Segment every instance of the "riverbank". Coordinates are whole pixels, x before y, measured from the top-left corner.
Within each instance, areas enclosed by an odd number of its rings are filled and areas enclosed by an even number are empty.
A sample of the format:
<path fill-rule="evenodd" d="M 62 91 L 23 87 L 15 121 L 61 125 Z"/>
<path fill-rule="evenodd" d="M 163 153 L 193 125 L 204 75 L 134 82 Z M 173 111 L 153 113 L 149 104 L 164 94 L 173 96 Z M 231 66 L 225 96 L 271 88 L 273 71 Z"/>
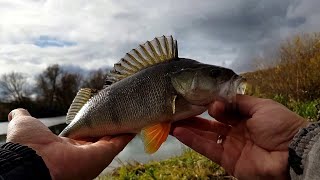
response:
<path fill-rule="evenodd" d="M 114 171 L 106 175 L 102 175 L 96 178 L 98 180 L 122 180 L 127 179 L 134 180 L 157 179 L 189 180 L 190 179 L 213 179 L 218 180 L 235 179 L 235 178 L 227 174 L 224 169 L 215 163 L 203 156 L 188 148 L 179 156 L 173 157 L 166 160 L 160 161 L 154 161 L 144 164 L 137 162 L 133 162 L 129 163 L 121 162 L 122 166 L 114 169 Z"/>

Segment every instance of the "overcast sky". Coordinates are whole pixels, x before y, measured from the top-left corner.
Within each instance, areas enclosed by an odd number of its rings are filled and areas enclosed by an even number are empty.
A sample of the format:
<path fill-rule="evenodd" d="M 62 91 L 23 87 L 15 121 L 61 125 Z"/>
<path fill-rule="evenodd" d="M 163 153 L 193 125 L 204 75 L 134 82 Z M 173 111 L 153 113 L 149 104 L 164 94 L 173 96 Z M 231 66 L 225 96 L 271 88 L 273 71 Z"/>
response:
<path fill-rule="evenodd" d="M 58 63 L 66 68 L 78 71 L 84 71 L 111 66 L 138 44 L 162 35 L 172 35 L 178 40 L 180 57 L 185 57 L 212 64 L 225 66 L 233 69 L 237 72 L 244 72 L 252 69 L 252 59 L 259 55 L 263 56 L 271 54 L 282 39 L 299 32 L 312 32 L 319 31 L 320 25 L 320 0 L 201 0 L 161 0 L 157 1 L 149 0 L 129 0 L 125 1 L 117 0 L 96 0 L 92 1 L 78 0 L 0 0 L 0 74 L 13 71 L 27 73 L 33 75 L 40 72 L 50 64 Z"/>

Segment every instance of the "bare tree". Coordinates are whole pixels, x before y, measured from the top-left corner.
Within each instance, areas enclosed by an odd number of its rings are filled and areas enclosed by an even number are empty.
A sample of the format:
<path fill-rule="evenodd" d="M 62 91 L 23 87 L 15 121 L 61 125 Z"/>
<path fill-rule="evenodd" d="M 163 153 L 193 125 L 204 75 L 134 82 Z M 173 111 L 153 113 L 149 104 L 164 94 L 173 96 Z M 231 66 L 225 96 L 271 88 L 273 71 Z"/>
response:
<path fill-rule="evenodd" d="M 22 102 L 28 95 L 28 90 L 27 92 L 28 85 L 26 80 L 26 76 L 21 73 L 11 72 L 12 73 L 5 74 L 1 76 L 0 83 L 1 94 L 5 97 L 5 99 L 9 101 Z"/>
<path fill-rule="evenodd" d="M 80 87 L 82 80 L 82 76 L 79 74 L 64 72 L 66 73 L 63 73 L 61 78 L 58 84 L 57 91 L 57 98 L 62 109 L 67 110 L 72 102 L 78 91 Z"/>
<path fill-rule="evenodd" d="M 89 76 L 88 77 L 84 82 L 83 87 L 86 87 L 100 90 L 101 89 L 103 88 L 105 82 L 106 74 L 107 70 L 104 70 L 100 69 L 95 71 L 90 72 Z"/>
<path fill-rule="evenodd" d="M 49 107 L 53 107 L 54 104 L 56 100 L 57 89 L 59 80 L 60 79 L 63 72 L 59 66 L 60 65 L 55 64 L 55 65 L 48 66 L 46 70 L 37 77 L 37 88 L 40 93 L 40 97 L 43 98 L 41 99 L 48 103 Z"/>

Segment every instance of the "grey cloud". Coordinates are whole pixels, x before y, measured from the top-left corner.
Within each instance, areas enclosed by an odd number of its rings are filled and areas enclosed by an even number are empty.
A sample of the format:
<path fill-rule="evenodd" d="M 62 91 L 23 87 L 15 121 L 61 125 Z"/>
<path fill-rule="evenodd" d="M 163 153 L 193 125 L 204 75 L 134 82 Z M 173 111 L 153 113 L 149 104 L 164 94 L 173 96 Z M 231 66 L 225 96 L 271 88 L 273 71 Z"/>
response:
<path fill-rule="evenodd" d="M 181 8 L 176 4 L 172 4 L 178 7 L 171 7 L 167 11 L 160 9 L 159 17 L 155 18 L 152 22 L 148 22 L 151 31 L 157 32 L 162 29 L 165 32 L 173 32 L 173 34 L 178 41 L 180 54 L 190 55 L 194 57 L 202 57 L 202 61 L 211 63 L 226 64 L 226 61 L 235 60 L 232 66 L 238 70 L 248 70 L 249 64 L 252 58 L 261 51 L 261 48 L 267 48 L 268 44 L 274 46 L 270 43 L 277 43 L 279 36 L 278 29 L 284 26 L 289 26 L 291 27 L 298 26 L 305 22 L 302 17 L 286 19 L 287 10 L 290 5 L 291 1 L 278 1 L 274 0 L 270 1 L 249 1 L 227 1 L 205 1 L 200 9 L 198 5 L 193 9 L 185 5 Z M 140 24 L 144 17 L 138 17 L 127 14 L 122 17 L 129 16 L 127 18 L 134 17 Z M 220 57 L 226 57 L 228 56 L 235 57 L 235 59 L 217 59 Z M 186 4 L 193 6 L 194 1 L 187 1 Z M 149 40 L 145 37 L 141 36 L 141 40 Z M 135 47 L 134 42 L 131 42 L 131 48 Z M 136 13 L 143 16 L 140 11 Z M 151 5 L 146 5 L 146 9 Z M 167 4 L 166 0 L 163 4 Z M 189 10 L 191 12 L 184 12 Z M 160 14 L 167 12 L 166 14 Z M 150 34 L 148 31 L 146 34 Z"/>
<path fill-rule="evenodd" d="M 50 63 L 55 62 L 62 64 L 73 64 L 86 70 L 102 66 L 111 66 L 132 49 L 140 44 L 157 36 L 172 34 L 179 41 L 179 54 L 184 57 L 197 59 L 202 62 L 227 66 L 232 68 L 238 72 L 253 70 L 254 66 L 253 58 L 259 55 L 272 56 L 281 40 L 301 31 L 319 31 L 320 25 L 319 21 L 320 17 L 320 0 L 244 0 L 198 1 L 194 0 L 176 1 L 167 0 L 159 1 L 148 1 L 144 0 L 130 1 L 113 0 L 112 5 L 113 9 L 107 9 L 113 13 L 108 13 L 98 4 L 91 2 L 92 12 L 88 16 L 83 10 L 81 16 L 70 17 L 70 20 L 61 25 L 52 27 L 54 35 L 62 39 L 74 40 L 78 43 L 76 48 L 71 48 L 57 52 L 33 50 L 34 55 L 23 59 L 32 59 L 28 62 Z M 21 59 L 19 54 L 12 57 L 9 53 L 10 59 Z M 83 21 L 86 17 L 90 17 L 87 21 Z"/>
<path fill-rule="evenodd" d="M 61 69 L 64 71 L 71 73 L 75 73 L 85 75 L 89 73 L 89 70 L 84 69 L 77 65 L 73 65 L 67 64 L 69 65 L 61 65 Z"/>
<path fill-rule="evenodd" d="M 195 20 L 195 24 L 191 26 L 198 28 L 200 31 L 204 31 L 207 35 L 216 36 L 213 38 L 219 38 L 226 42 L 240 42 L 244 40 L 256 40 L 267 33 L 268 33 L 268 30 L 273 28 L 281 23 L 285 17 L 286 13 L 286 8 L 289 4 L 282 4 L 283 0 L 278 6 L 277 3 L 270 3 L 262 4 L 266 1 L 256 1 L 248 3 L 249 2 L 243 3 L 241 7 L 236 8 L 228 14 L 224 14 L 221 16 L 212 15 L 208 14 L 205 18 Z M 271 9 L 272 7 L 275 7 L 271 10 Z"/>
<path fill-rule="evenodd" d="M 288 19 L 287 23 L 288 27 L 295 28 L 293 27 L 297 27 L 305 23 L 306 21 L 306 17 L 295 17 L 297 18 L 292 18 Z"/>
<path fill-rule="evenodd" d="M 293 28 L 303 26 L 306 22 L 307 17 L 302 16 L 302 15 L 294 17 L 287 17 L 289 7 L 294 2 L 289 0 L 283 1 L 278 1 L 274 0 L 270 1 L 264 0 L 266 1 L 242 1 L 242 4 L 238 5 L 231 11 L 218 15 L 214 11 L 214 3 L 207 7 L 212 9 L 212 12 L 208 12 L 201 17 L 193 19 L 189 25 L 181 26 L 184 28 L 178 28 L 178 30 L 182 35 L 189 36 L 201 33 L 202 41 L 208 41 L 204 44 L 209 44 L 214 45 L 218 43 L 221 44 L 220 48 L 216 48 L 213 52 L 210 48 L 206 48 L 207 52 L 214 53 L 232 53 L 236 52 L 237 56 L 231 65 L 231 67 L 240 72 L 251 70 L 255 67 L 253 59 L 260 54 L 267 55 L 274 51 L 282 39 L 290 35 L 291 34 L 282 35 L 280 30 L 284 28 Z M 232 6 L 232 2 L 225 1 L 225 6 Z M 229 47 L 232 51 L 225 51 L 225 47 Z"/>

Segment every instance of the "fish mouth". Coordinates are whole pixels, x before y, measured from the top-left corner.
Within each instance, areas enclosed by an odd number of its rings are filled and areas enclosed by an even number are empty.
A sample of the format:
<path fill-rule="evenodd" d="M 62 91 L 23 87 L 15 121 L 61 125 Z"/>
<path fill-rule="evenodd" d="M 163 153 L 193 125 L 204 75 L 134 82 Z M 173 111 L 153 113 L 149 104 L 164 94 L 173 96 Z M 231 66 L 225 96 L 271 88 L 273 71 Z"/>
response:
<path fill-rule="evenodd" d="M 218 95 L 226 101 L 230 103 L 234 102 L 236 99 L 236 95 L 239 94 L 245 94 L 247 83 L 246 79 L 243 77 L 238 75 L 234 75 L 231 79 L 222 85 Z"/>
<path fill-rule="evenodd" d="M 245 94 L 246 89 L 247 85 L 247 81 L 244 77 L 237 75 L 236 75 L 232 77 L 230 81 L 229 91 L 228 92 L 226 98 L 229 103 L 234 104 L 232 103 L 237 101 L 236 100 L 237 94 L 241 94 L 241 95 Z"/>
<path fill-rule="evenodd" d="M 238 76 L 237 79 L 236 79 L 234 84 L 236 89 L 236 93 L 239 94 L 243 94 L 241 95 L 245 94 L 246 90 L 248 84 L 246 79 L 243 77 L 242 76 Z"/>

